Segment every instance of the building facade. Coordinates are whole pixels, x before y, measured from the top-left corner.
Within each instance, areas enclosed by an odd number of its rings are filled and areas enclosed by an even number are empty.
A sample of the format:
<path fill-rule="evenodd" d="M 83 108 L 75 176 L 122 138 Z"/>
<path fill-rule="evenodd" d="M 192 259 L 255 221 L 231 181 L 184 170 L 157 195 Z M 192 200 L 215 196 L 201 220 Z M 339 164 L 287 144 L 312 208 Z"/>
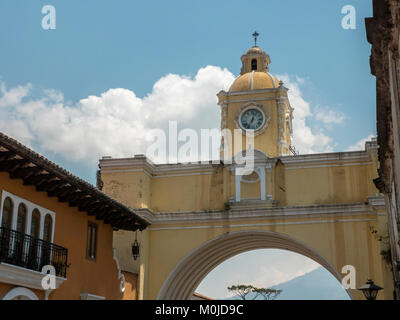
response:
<path fill-rule="evenodd" d="M 379 152 L 379 161 L 380 165 L 379 176 L 375 181 L 376 186 L 385 197 L 388 216 L 388 226 L 390 246 L 390 252 L 392 263 L 396 299 L 400 299 L 400 240 L 399 236 L 400 214 L 400 92 L 400 59 L 399 55 L 400 37 L 400 2 L 395 0 L 373 0 L 373 18 L 366 18 L 367 39 L 372 45 L 370 61 L 371 73 L 376 76 L 377 100 L 377 125 Z"/>
<path fill-rule="evenodd" d="M 131 287 L 120 269 L 113 245 L 113 230 L 124 229 L 133 231 L 146 228 L 148 223 L 139 217 L 130 209 L 114 200 L 97 189 L 9 137 L 0 132 L 0 299 L 121 299 L 125 295 L 132 296 Z M 53 272 L 53 278 L 47 275 L 47 271 Z"/>
<path fill-rule="evenodd" d="M 105 156 L 99 163 L 99 184 L 104 192 L 131 208 L 152 224 L 143 232 L 118 231 L 114 233 L 114 245 L 123 270 L 138 273 L 139 299 L 190 299 L 203 278 L 216 266 L 234 255 L 254 249 L 275 248 L 294 251 L 315 260 L 327 269 L 340 281 L 347 266 L 353 266 L 356 271 L 356 286 L 361 286 L 370 277 L 386 289 L 378 297 L 391 299 L 393 290 L 392 272 L 384 254 L 388 249 L 388 244 L 379 240 L 387 234 L 387 217 L 384 199 L 373 183 L 378 171 L 377 145 L 375 140 L 366 143 L 365 149 L 358 151 L 303 155 L 291 154 L 291 143 L 293 110 L 283 83 L 269 72 L 270 57 L 261 48 L 253 46 L 241 58 L 242 64 L 241 73 L 227 92 L 222 91 L 217 94 L 221 113 L 221 129 L 242 129 L 242 134 L 233 138 L 232 145 L 236 143 L 242 146 L 238 153 L 245 155 L 254 149 L 254 171 L 243 173 L 243 164 L 236 161 L 224 161 L 237 155 L 223 137 L 220 153 L 229 156 L 219 163 L 156 164 L 141 154 L 131 158 L 115 159 Z M 141 246 L 141 255 L 137 261 L 132 261 L 130 247 L 136 236 Z M 246 148 L 246 133 L 250 129 L 254 134 L 253 146 Z M 347 291 L 353 299 L 364 299 L 361 293 L 352 288 Z"/>

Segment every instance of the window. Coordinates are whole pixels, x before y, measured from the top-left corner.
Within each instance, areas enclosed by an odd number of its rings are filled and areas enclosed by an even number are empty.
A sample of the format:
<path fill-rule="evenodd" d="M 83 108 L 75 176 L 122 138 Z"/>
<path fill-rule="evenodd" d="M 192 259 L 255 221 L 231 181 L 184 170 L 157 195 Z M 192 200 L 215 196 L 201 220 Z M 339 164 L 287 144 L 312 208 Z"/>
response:
<path fill-rule="evenodd" d="M 30 235 L 34 238 L 29 241 L 28 248 L 28 258 L 27 265 L 35 269 L 38 263 L 37 259 L 38 255 L 38 249 L 37 240 L 33 239 L 38 239 L 40 235 L 40 214 L 39 210 L 35 208 L 32 212 L 31 225 Z"/>
<path fill-rule="evenodd" d="M 42 259 L 43 263 L 48 264 L 50 264 L 52 256 L 51 248 L 50 244 L 52 236 L 52 218 L 48 213 L 45 217 L 44 221 L 43 238 L 44 241 L 49 242 L 47 243 L 43 243 L 42 248 Z"/>
<path fill-rule="evenodd" d="M 49 242 L 53 241 L 54 228 L 55 222 L 55 213 L 34 203 L 3 190 L 1 193 L 2 205 L 2 212 L 0 212 L 1 225 L 0 226 L 7 229 L 13 229 L 13 233 L 17 232 L 19 234 L 33 237 L 37 239 L 41 239 Z"/>
<path fill-rule="evenodd" d="M 31 227 L 30 234 L 33 237 L 39 238 L 40 222 L 40 213 L 38 209 L 34 209 L 32 213 Z"/>
<path fill-rule="evenodd" d="M 91 222 L 88 223 L 87 240 L 87 253 L 86 255 L 88 259 L 95 260 L 96 258 L 97 238 L 97 225 Z"/>
<path fill-rule="evenodd" d="M 13 206 L 14 207 L 12 200 L 8 197 L 4 200 L 3 207 L 3 211 L 2 216 L 1 227 L 11 229 L 12 223 Z"/>
<path fill-rule="evenodd" d="M 254 58 L 251 62 L 251 70 L 257 70 L 257 60 L 255 59 Z"/>
<path fill-rule="evenodd" d="M 17 225 L 17 232 L 24 233 L 25 233 L 26 222 L 27 212 L 26 206 L 22 203 L 21 203 L 18 208 Z"/>
<path fill-rule="evenodd" d="M 52 234 L 52 219 L 50 215 L 48 214 L 47 214 L 44 221 L 43 239 L 44 240 L 48 242 L 51 242 Z"/>
<path fill-rule="evenodd" d="M 55 256 L 56 252 L 61 252 L 52 245 L 55 221 L 55 213 L 36 204 L 3 190 L 1 194 L 1 199 L 3 199 L 1 217 L 1 226 L 10 231 L 0 229 L 0 246 L 6 246 L 2 253 L 8 251 L 7 257 L 7 261 L 13 264 L 28 268 L 34 270 L 41 270 L 42 265 L 50 264 L 53 258 L 59 259 L 59 256 Z"/>
<path fill-rule="evenodd" d="M 17 256 L 17 259 L 22 259 L 19 261 L 23 261 L 24 257 L 24 250 L 25 238 L 24 236 L 26 228 L 27 210 L 26 206 L 22 203 L 20 203 L 18 207 L 17 220 L 17 226 L 16 231 L 19 232 L 15 235 L 14 242 L 14 253 L 16 258 Z"/>

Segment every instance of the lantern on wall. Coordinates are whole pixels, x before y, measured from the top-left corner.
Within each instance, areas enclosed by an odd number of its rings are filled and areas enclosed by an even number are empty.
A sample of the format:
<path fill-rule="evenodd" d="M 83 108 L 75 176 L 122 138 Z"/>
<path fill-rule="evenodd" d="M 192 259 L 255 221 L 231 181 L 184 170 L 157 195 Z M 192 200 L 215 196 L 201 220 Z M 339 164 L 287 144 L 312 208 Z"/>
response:
<path fill-rule="evenodd" d="M 135 240 L 133 244 L 132 245 L 132 256 L 134 260 L 137 260 L 138 257 L 140 257 L 140 246 L 137 240 L 137 231 L 135 234 Z"/>
<path fill-rule="evenodd" d="M 384 289 L 374 284 L 374 282 L 370 279 L 368 279 L 366 283 L 358 289 L 358 290 L 362 291 L 364 295 L 367 300 L 375 300 L 379 291 L 380 290 Z"/>

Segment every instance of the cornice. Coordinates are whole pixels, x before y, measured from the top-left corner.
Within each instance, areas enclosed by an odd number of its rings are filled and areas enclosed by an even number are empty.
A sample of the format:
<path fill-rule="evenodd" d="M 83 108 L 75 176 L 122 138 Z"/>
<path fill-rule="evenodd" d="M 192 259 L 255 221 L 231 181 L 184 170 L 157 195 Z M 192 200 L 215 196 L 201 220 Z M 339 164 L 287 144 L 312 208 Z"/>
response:
<path fill-rule="evenodd" d="M 333 162 L 338 163 L 342 163 L 348 161 L 363 161 L 367 162 L 371 161 L 370 155 L 365 151 L 350 151 L 348 152 L 337 152 L 329 153 L 311 154 L 291 156 L 285 156 L 279 157 L 283 164 L 287 165 L 291 165 L 295 164 L 297 165 L 301 164 L 324 163 Z"/>
<path fill-rule="evenodd" d="M 275 207 L 276 204 L 268 200 L 266 201 L 255 201 L 252 206 L 249 200 L 246 204 L 241 205 L 233 204 L 230 209 L 223 211 L 219 210 L 199 211 L 177 212 L 154 213 L 149 209 L 134 209 L 136 213 L 145 219 L 151 222 L 152 226 L 160 224 L 187 224 L 200 223 L 223 222 L 221 223 L 249 220 L 291 219 L 296 218 L 323 218 L 330 217 L 330 218 L 347 216 L 362 215 L 375 215 L 377 214 L 372 205 L 363 203 L 339 204 L 331 204 L 303 206 Z"/>
<path fill-rule="evenodd" d="M 135 211 L 135 213 L 139 215 L 140 216 L 151 224 L 154 218 L 154 214 L 155 215 L 150 209 L 146 208 L 130 208 Z"/>
<path fill-rule="evenodd" d="M 376 210 L 381 210 L 386 208 L 386 205 L 384 196 L 372 196 L 367 198 L 369 205 Z"/>
<path fill-rule="evenodd" d="M 241 91 L 229 92 L 226 93 L 226 96 L 234 96 L 252 94 L 256 94 L 267 93 L 283 91 L 287 92 L 289 89 L 285 87 L 279 87 L 275 88 L 259 89 Z"/>
<path fill-rule="evenodd" d="M 156 177 L 161 174 L 171 173 L 171 174 L 180 172 L 189 171 L 204 172 L 215 173 L 215 170 L 220 166 L 221 162 L 215 163 L 208 161 L 192 163 L 161 164 L 155 164 L 150 160 L 146 157 L 141 158 L 137 159 L 136 156 L 131 158 L 111 158 L 101 159 L 99 162 L 99 166 L 102 172 L 131 172 L 143 170 L 151 176 Z"/>
<path fill-rule="evenodd" d="M 151 160 L 144 156 L 143 157 L 141 156 L 137 156 L 129 158 L 113 158 L 109 157 L 105 158 L 105 157 L 99 160 L 99 167 L 102 171 L 106 170 L 126 168 L 133 169 L 137 168 L 138 169 L 144 169 L 147 173 L 152 174 L 155 169 L 155 164 Z"/>
<path fill-rule="evenodd" d="M 172 177 L 178 175 L 191 175 L 214 174 L 218 173 L 218 168 L 224 167 L 230 170 L 236 166 L 233 162 L 225 161 L 221 161 L 217 163 L 212 163 L 212 161 L 192 163 L 162 164 L 155 164 L 145 157 L 134 157 L 132 158 L 108 158 L 100 160 L 99 166 L 102 172 L 110 173 L 113 172 L 131 172 L 142 171 L 154 178 Z M 285 169 L 289 170 L 305 168 L 343 166 L 347 166 L 368 165 L 372 163 L 370 153 L 366 151 L 352 151 L 346 152 L 325 153 L 290 156 L 285 156 L 263 159 L 256 157 L 254 160 L 255 165 L 269 167 L 275 164 L 279 159 L 285 165 Z"/>

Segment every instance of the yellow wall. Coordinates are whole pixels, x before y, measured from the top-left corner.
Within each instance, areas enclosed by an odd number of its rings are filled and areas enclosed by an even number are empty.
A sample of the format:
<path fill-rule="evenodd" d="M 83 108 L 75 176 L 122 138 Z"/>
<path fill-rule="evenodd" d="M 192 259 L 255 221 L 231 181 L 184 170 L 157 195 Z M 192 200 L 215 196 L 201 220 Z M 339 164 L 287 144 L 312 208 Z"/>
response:
<path fill-rule="evenodd" d="M 21 179 L 10 179 L 8 173 L 0 173 L 0 191 L 5 190 L 17 196 L 27 200 L 52 211 L 56 214 L 55 222 L 54 243 L 68 249 L 68 262 L 70 266 L 67 270 L 67 280 L 57 289 L 50 295 L 50 299 L 80 299 L 80 294 L 85 292 L 99 296 L 103 296 L 107 299 L 120 299 L 122 296 L 119 289 L 119 282 L 116 264 L 113 258 L 112 245 L 113 230 L 110 225 L 106 225 L 101 221 L 97 220 L 93 217 L 89 217 L 86 212 L 81 212 L 75 207 L 69 207 L 68 203 L 60 203 L 56 197 L 48 197 L 46 192 L 37 192 L 34 186 L 24 186 Z M 98 232 L 97 255 L 96 261 L 86 259 L 86 245 L 87 227 L 88 221 L 92 221 L 98 225 Z M 6 288 L 10 285 L 0 284 L 0 290 Z"/>
<path fill-rule="evenodd" d="M 285 199 L 287 205 L 321 204 L 361 202 L 365 201 L 368 196 L 375 196 L 377 191 L 373 183 L 373 179 L 377 175 L 372 173 L 371 165 L 358 165 L 356 166 L 343 164 L 342 166 L 322 167 L 309 168 L 305 169 L 285 170 L 285 183 L 286 189 Z"/>
<path fill-rule="evenodd" d="M 113 172 L 112 175 L 103 174 L 110 178 L 104 186 L 102 191 L 106 193 L 112 197 L 117 199 L 120 194 L 130 195 L 124 199 L 124 204 L 131 207 L 140 208 L 146 208 L 150 206 L 151 190 L 151 181 L 147 174 L 143 172 Z"/>
<path fill-rule="evenodd" d="M 259 182 L 249 183 L 241 182 L 241 198 L 244 199 L 260 199 L 261 194 L 260 191 L 260 182 L 258 181 Z"/>
<path fill-rule="evenodd" d="M 207 241 L 229 232 L 244 230 L 263 230 L 281 233 L 289 235 L 297 240 L 305 243 L 324 256 L 340 272 L 343 266 L 352 265 L 356 267 L 357 287 L 365 283 L 367 277 L 372 277 L 377 284 L 384 284 L 379 246 L 379 242 L 375 240 L 369 229 L 369 226 L 377 227 L 376 221 L 364 222 L 318 223 L 314 220 L 325 220 L 324 218 L 303 219 L 301 227 L 295 224 L 278 225 L 281 223 L 299 222 L 299 219 L 287 219 L 283 220 L 275 219 L 267 221 L 273 226 L 263 226 L 265 221 L 246 221 L 242 224 L 260 224 L 256 227 L 235 227 L 238 223 L 227 224 L 225 228 L 212 228 L 223 223 L 211 223 L 209 228 L 200 229 L 196 228 L 188 229 L 151 231 L 166 225 L 154 225 L 150 227 L 150 240 L 152 253 L 149 260 L 149 284 L 148 299 L 155 299 L 163 283 L 173 269 L 187 254 Z M 367 216 L 354 216 L 353 219 L 367 218 L 375 219 L 374 215 Z M 356 290 L 351 290 L 355 298 L 363 298 Z M 171 228 L 179 228 L 179 225 L 167 225 Z M 386 294 L 390 299 L 391 293 L 390 288 Z M 381 298 L 385 295 L 380 293 Z M 306 223 L 311 220 L 315 222 Z"/>
<path fill-rule="evenodd" d="M 104 184 L 103 191 L 116 199 L 133 208 L 150 208 L 157 212 L 200 210 L 206 209 L 210 210 L 223 208 L 224 204 L 228 199 L 224 196 L 224 192 L 222 170 L 215 169 L 216 174 L 203 174 L 193 175 L 193 172 L 189 172 L 187 176 L 178 176 L 149 178 L 148 175 L 142 172 L 131 172 L 127 171 L 114 173 L 102 173 L 101 177 Z"/>
<path fill-rule="evenodd" d="M 265 101 L 256 101 L 256 105 L 262 105 L 264 109 L 269 115 L 269 123 L 267 129 L 263 132 L 255 136 L 254 141 L 254 148 L 262 151 L 272 158 L 280 155 L 278 144 L 278 121 L 274 120 L 278 118 L 278 105 L 276 100 L 267 100 Z M 234 130 L 238 128 L 234 121 L 240 109 L 243 105 L 243 102 L 230 102 L 228 101 L 229 105 L 227 108 L 226 122 L 227 124 L 226 128 L 230 130 L 233 136 Z M 251 94 L 241 95 L 233 97 L 237 100 L 259 98 L 259 95 Z M 242 139 L 241 143 L 242 149 L 246 149 L 246 136 L 242 134 Z M 267 98 L 276 97 L 276 92 L 263 95 Z M 238 150 L 233 149 L 231 155 L 234 155 Z"/>
<path fill-rule="evenodd" d="M 348 216 L 339 213 L 335 216 L 311 217 L 269 218 L 265 220 L 244 219 L 240 221 L 223 220 L 216 222 L 196 222 L 152 224 L 150 228 L 138 237 L 143 249 L 140 261 L 134 262 L 129 251 L 135 235 L 131 232 L 119 231 L 114 234 L 114 243 L 118 251 L 122 268 L 139 274 L 139 298 L 155 299 L 162 285 L 175 266 L 188 254 L 206 242 L 228 232 L 243 230 L 266 230 L 285 234 L 307 244 L 327 259 L 339 273 L 344 265 L 355 265 L 357 273 L 357 286 L 361 286 L 371 276 L 377 284 L 385 286 L 386 290 L 378 297 L 392 299 L 391 273 L 380 254 L 382 245 L 371 232 L 370 227 L 378 228 L 380 233 L 385 233 L 385 224 L 379 221 L 387 214 L 384 210 L 379 213 L 372 211 L 368 214 L 352 214 Z M 361 152 L 349 154 L 352 159 L 346 160 L 347 154 L 339 154 L 336 160 L 310 161 L 310 156 L 286 163 L 290 157 L 282 157 L 271 170 L 266 169 L 266 193 L 271 194 L 276 202 L 274 206 L 283 209 L 295 206 L 313 208 L 326 205 L 355 204 L 364 204 L 368 197 L 378 195 L 372 181 L 376 176 L 374 153 Z M 114 186 L 112 195 L 118 200 L 132 207 L 141 207 L 142 201 L 135 194 L 147 192 L 147 205 L 154 215 L 165 213 L 200 213 L 217 211 L 226 212 L 225 204 L 235 195 L 235 175 L 226 167 L 217 165 L 210 169 L 204 169 L 200 166 L 191 170 L 178 170 L 176 166 L 169 171 L 157 172 L 150 174 L 120 167 L 115 174 L 110 167 L 101 174 L 105 192 Z M 241 198 L 253 198 L 259 196 L 260 183 L 245 183 L 241 182 Z M 132 186 L 132 181 L 139 181 L 145 176 L 148 181 L 146 185 Z M 358 292 L 353 291 L 354 298 L 363 298 Z"/>
<path fill-rule="evenodd" d="M 187 172 L 160 177 L 156 175 L 152 178 L 142 172 L 129 172 L 128 168 L 123 172 L 109 172 L 100 174 L 104 184 L 103 191 L 125 204 L 134 208 L 149 208 L 154 212 L 176 212 L 214 210 L 223 210 L 226 202 L 235 195 L 235 176 L 226 167 L 216 166 L 213 173 Z M 270 171 L 266 170 L 266 192 L 272 195 L 274 199 L 279 200 L 279 206 L 327 204 L 364 202 L 368 196 L 375 196 L 377 191 L 372 181 L 376 176 L 373 166 L 366 161 L 355 165 L 354 162 L 343 162 L 339 165 L 334 163 L 326 164 L 305 168 L 305 164 L 299 164 L 299 168 L 291 169 L 291 166 L 280 163 Z M 243 198 L 260 197 L 259 190 L 260 183 L 242 183 L 241 192 Z"/>

